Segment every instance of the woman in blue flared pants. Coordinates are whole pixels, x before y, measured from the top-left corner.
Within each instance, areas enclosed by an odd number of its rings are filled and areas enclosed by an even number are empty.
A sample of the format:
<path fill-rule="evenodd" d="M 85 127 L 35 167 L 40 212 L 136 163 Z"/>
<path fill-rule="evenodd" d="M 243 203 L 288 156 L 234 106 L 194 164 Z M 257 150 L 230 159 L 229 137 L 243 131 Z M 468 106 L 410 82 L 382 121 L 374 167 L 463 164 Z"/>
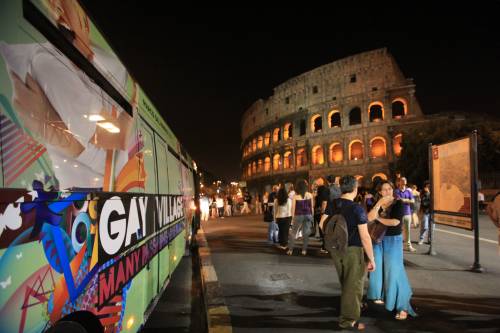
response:
<path fill-rule="evenodd" d="M 384 237 L 380 243 L 373 243 L 373 249 L 377 269 L 369 274 L 369 286 L 367 294 L 367 298 L 377 304 L 385 304 L 385 308 L 390 311 L 396 310 L 397 313 L 395 318 L 399 320 L 406 320 L 408 315 L 417 316 L 410 303 L 412 291 L 405 269 L 403 261 L 402 233 L 401 224 L 402 218 L 404 214 L 403 205 L 401 201 L 394 198 L 393 193 L 394 186 L 388 181 L 384 181 L 378 185 L 381 198 L 375 205 L 368 215 L 368 219 L 371 221 L 375 220 L 386 225 L 387 229 Z"/>

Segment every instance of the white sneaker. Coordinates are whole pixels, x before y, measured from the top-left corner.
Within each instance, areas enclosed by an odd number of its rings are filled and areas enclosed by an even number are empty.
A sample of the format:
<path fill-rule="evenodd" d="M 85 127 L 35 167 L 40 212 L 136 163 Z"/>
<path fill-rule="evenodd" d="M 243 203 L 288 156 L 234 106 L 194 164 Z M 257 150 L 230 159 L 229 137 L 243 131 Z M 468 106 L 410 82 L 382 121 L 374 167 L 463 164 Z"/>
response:
<path fill-rule="evenodd" d="M 423 245 L 424 241 L 423 240 L 419 240 L 418 245 Z"/>

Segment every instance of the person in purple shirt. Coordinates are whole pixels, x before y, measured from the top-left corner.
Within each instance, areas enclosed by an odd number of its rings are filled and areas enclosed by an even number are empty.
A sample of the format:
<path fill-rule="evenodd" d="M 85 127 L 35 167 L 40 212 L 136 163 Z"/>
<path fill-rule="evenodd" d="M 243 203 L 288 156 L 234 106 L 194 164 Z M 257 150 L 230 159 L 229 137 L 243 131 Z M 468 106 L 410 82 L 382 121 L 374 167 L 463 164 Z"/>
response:
<path fill-rule="evenodd" d="M 404 250 L 412 252 L 416 252 L 416 249 L 412 247 L 411 243 L 411 239 L 410 232 L 411 228 L 412 214 L 410 205 L 414 202 L 414 198 L 411 189 L 407 187 L 407 181 L 405 177 L 401 177 L 399 180 L 398 189 L 394 191 L 396 197 L 400 199 L 403 203 L 403 207 L 404 211 L 403 215 L 402 220 L 404 231 Z"/>

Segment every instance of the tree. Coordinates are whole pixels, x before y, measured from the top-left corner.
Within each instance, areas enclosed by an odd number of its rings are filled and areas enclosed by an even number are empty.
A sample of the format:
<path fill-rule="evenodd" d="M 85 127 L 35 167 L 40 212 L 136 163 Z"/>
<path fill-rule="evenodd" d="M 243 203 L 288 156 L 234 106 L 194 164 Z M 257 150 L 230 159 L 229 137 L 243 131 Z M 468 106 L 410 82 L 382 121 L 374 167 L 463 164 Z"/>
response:
<path fill-rule="evenodd" d="M 500 121 L 496 120 L 474 119 L 459 120 L 441 119 L 436 121 L 428 122 L 423 125 L 415 126 L 403 133 L 402 150 L 401 156 L 392 166 L 393 172 L 398 171 L 405 175 L 409 182 L 421 186 L 425 180 L 429 180 L 428 159 L 428 147 L 429 143 L 436 144 L 441 144 L 468 136 L 473 130 L 477 130 L 478 136 L 478 158 L 479 176 L 481 179 L 481 174 L 498 173 L 500 168 Z"/>

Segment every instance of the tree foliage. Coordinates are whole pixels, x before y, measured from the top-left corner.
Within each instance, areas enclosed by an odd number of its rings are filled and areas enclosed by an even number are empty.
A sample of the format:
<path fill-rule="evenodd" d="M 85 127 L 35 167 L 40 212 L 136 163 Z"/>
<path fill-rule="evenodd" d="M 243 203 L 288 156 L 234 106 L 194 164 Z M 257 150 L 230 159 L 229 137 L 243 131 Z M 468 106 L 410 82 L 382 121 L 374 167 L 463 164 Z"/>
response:
<path fill-rule="evenodd" d="M 424 181 L 429 179 L 428 160 L 428 154 L 429 144 L 441 144 L 468 136 L 475 130 L 477 130 L 478 136 L 478 157 L 479 179 L 482 173 L 498 173 L 500 170 L 500 121 L 494 120 L 462 120 L 442 119 L 420 125 L 413 127 L 403 133 L 402 149 L 402 153 L 399 159 L 393 164 L 393 172 L 399 171 L 407 178 L 410 183 L 414 183 L 421 186 Z"/>

